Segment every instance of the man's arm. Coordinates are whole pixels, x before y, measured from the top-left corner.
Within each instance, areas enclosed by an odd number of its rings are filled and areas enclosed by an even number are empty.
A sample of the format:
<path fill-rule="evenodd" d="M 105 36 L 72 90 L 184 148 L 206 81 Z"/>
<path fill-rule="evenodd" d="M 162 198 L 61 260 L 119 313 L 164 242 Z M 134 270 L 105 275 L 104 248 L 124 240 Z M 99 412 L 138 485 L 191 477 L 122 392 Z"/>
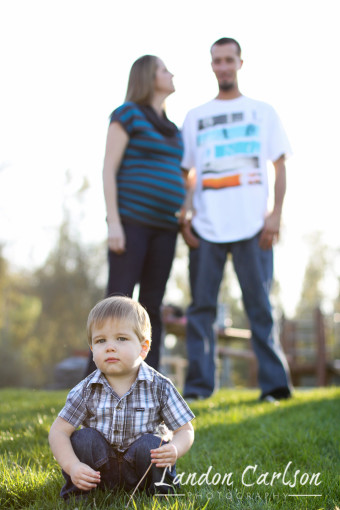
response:
<path fill-rule="evenodd" d="M 173 466 L 176 462 L 176 460 L 185 454 L 192 446 L 194 439 L 194 430 L 191 421 L 187 423 L 173 432 L 173 439 L 169 443 L 151 451 L 151 462 L 157 465 L 155 467 L 166 467 L 170 465 Z"/>
<path fill-rule="evenodd" d="M 70 438 L 75 429 L 73 426 L 61 417 L 57 417 L 52 426 L 49 435 L 49 441 L 53 455 L 63 470 L 70 475 L 72 481 L 79 489 L 88 491 L 93 488 L 96 488 L 100 481 L 100 472 L 94 470 L 87 465 L 81 462 L 75 454 L 72 446 Z"/>
<path fill-rule="evenodd" d="M 275 171 L 274 200 L 274 206 L 272 212 L 266 217 L 263 229 L 260 237 L 259 244 L 262 249 L 270 249 L 275 241 L 279 240 L 279 235 L 281 218 L 283 203 L 286 190 L 286 177 L 285 156 L 283 155 L 273 163 Z"/>

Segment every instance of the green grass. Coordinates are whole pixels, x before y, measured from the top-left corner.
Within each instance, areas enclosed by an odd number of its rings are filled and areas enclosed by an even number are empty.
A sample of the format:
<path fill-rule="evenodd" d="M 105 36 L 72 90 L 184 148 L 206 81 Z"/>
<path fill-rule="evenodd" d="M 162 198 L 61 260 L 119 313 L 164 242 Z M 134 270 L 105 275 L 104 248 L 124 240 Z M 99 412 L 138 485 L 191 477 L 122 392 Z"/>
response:
<path fill-rule="evenodd" d="M 251 509 L 314 510 L 333 510 L 340 505 L 339 475 L 340 471 L 340 388 L 324 388 L 296 392 L 294 399 L 277 405 L 257 403 L 257 392 L 250 390 L 221 390 L 211 398 L 191 406 L 197 417 L 194 423 L 196 434 L 195 442 L 189 453 L 177 462 L 177 472 L 182 478 L 181 496 L 164 498 L 137 496 L 130 508 L 141 510 L 166 508 L 171 510 L 221 509 L 244 510 Z M 1 410 L 0 425 L 0 509 L 60 509 L 66 507 L 58 495 L 64 479 L 48 447 L 47 435 L 51 424 L 64 403 L 67 391 L 52 392 L 10 389 L 0 391 Z M 128 501 L 128 494 L 114 495 L 97 491 L 88 505 L 76 504 L 68 508 L 124 509 Z M 270 473 L 259 480 L 269 483 L 273 473 L 283 473 L 290 461 L 285 481 L 294 481 L 295 471 L 300 470 L 296 477 L 296 487 L 282 484 L 282 475 L 274 481 L 272 485 L 256 484 L 261 474 Z M 196 480 L 201 477 L 202 485 L 186 483 L 189 474 L 197 473 Z M 222 476 L 229 474 L 224 483 L 211 484 L 213 476 L 218 483 L 218 472 Z M 322 495 L 320 497 L 295 497 L 296 494 Z M 243 481 L 242 474 L 248 466 L 253 466 Z M 320 477 L 310 483 L 312 475 L 318 473 Z M 203 479 L 211 465 L 210 473 Z M 317 487 L 314 481 L 322 481 Z M 228 486 L 227 481 L 234 483 Z"/>

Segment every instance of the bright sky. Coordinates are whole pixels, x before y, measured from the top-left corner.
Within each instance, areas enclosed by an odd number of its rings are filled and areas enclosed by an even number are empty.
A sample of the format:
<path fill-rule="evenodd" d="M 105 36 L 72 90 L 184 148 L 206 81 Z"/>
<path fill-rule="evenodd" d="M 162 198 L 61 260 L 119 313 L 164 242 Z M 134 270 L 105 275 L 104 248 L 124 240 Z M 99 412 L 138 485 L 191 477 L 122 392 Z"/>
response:
<path fill-rule="evenodd" d="M 158 55 L 175 75 L 176 93 L 167 100 L 167 115 L 180 126 L 188 109 L 214 98 L 217 92 L 215 79 L 211 71 L 209 49 L 212 42 L 223 36 L 235 37 L 242 45 L 244 65 L 239 77 L 241 91 L 246 95 L 271 103 L 279 113 L 292 144 L 294 155 L 288 162 L 288 190 L 285 204 L 281 244 L 276 249 L 276 277 L 280 281 L 283 302 L 289 315 L 298 300 L 308 254 L 305 236 L 316 230 L 323 230 L 325 242 L 339 248 L 339 159 L 336 152 L 339 145 L 339 103 L 340 77 L 338 60 L 339 38 L 337 0 L 247 0 L 229 1 L 174 0 L 170 2 L 155 0 L 120 2 L 113 0 L 0 0 L 1 91 L 0 103 L 0 242 L 5 243 L 5 255 L 16 265 L 30 269 L 43 261 L 55 240 L 56 230 L 62 219 L 62 205 L 66 195 L 79 187 L 85 175 L 91 184 L 82 204 L 78 227 L 84 241 L 101 242 L 106 236 L 105 214 L 101 178 L 108 114 L 124 100 L 129 69 L 136 58 L 147 53 Z M 66 170 L 71 172 L 73 184 L 65 189 Z M 336 286 L 329 281 L 329 296 L 335 295 Z"/>

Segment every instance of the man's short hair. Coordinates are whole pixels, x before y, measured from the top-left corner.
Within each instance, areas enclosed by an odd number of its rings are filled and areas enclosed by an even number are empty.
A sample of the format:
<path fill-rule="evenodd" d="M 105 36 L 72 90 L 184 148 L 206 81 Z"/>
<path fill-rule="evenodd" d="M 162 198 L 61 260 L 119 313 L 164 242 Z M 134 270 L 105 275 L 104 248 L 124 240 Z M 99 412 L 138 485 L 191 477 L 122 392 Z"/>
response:
<path fill-rule="evenodd" d="M 147 339 L 151 342 L 151 327 L 149 315 L 141 304 L 131 298 L 123 296 L 112 296 L 98 302 L 90 312 L 87 323 L 87 332 L 88 342 L 91 347 L 92 343 L 92 332 L 94 327 L 101 327 L 105 320 L 119 320 L 130 321 L 132 327 L 139 340 L 141 343 Z"/>
<path fill-rule="evenodd" d="M 237 49 L 237 53 L 240 58 L 241 54 L 241 49 L 240 45 L 235 39 L 231 38 L 224 37 L 219 39 L 212 44 L 211 49 L 216 45 L 221 46 L 227 44 L 235 44 L 235 45 Z"/>

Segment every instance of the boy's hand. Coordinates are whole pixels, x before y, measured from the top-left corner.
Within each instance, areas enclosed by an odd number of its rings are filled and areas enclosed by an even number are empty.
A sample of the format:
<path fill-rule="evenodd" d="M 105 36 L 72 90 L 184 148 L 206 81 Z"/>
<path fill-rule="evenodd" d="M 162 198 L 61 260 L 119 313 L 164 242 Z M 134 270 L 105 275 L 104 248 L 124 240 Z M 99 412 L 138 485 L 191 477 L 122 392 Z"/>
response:
<path fill-rule="evenodd" d="M 170 442 L 170 443 L 164 445 L 156 449 L 151 449 L 151 462 L 157 465 L 155 467 L 166 467 L 170 465 L 173 466 L 178 458 L 178 453 L 177 448 L 174 444 Z"/>
<path fill-rule="evenodd" d="M 83 463 L 79 462 L 74 464 L 73 464 L 70 470 L 70 476 L 74 485 L 80 489 L 88 491 L 92 489 L 97 487 L 100 482 L 100 471 L 94 471 L 91 467 Z"/>

